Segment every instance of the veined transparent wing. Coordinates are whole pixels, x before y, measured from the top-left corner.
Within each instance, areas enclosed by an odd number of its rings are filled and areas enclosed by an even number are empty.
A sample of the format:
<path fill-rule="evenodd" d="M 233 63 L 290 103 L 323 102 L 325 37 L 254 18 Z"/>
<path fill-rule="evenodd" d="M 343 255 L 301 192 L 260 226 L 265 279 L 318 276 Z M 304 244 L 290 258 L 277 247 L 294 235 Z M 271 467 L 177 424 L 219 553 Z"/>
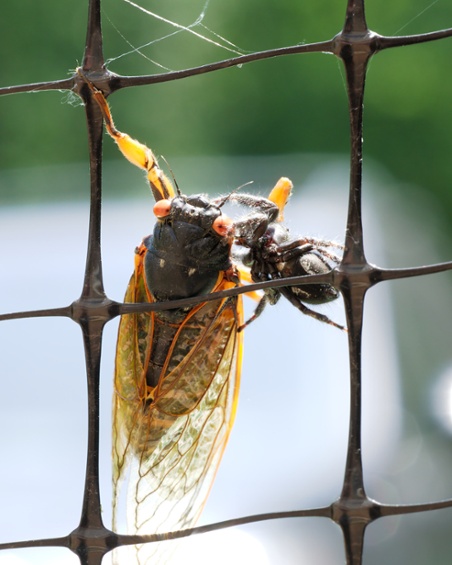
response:
<path fill-rule="evenodd" d="M 125 315 L 121 319 L 117 348 L 113 417 L 114 503 L 114 528 L 123 512 L 121 506 L 125 498 L 128 532 L 144 534 L 168 532 L 193 526 L 202 509 L 210 489 L 233 423 L 237 402 L 241 353 L 241 334 L 236 331 L 242 320 L 241 298 L 233 298 L 202 303 L 190 310 L 179 324 L 170 324 L 153 313 Z M 162 346 L 162 336 L 171 337 L 170 345 L 165 353 L 160 379 L 155 387 L 149 386 L 145 380 L 153 348 Z M 143 275 L 142 261 L 139 254 L 136 269 L 131 279 L 125 298 L 126 302 L 150 301 Z M 136 563 L 143 565 L 152 557 L 154 563 L 164 563 L 165 543 L 142 545 L 136 548 Z M 214 291 L 230 288 L 233 284 L 221 277 Z M 128 494 L 124 497 L 119 486 L 126 478 Z M 131 563 L 127 560 L 119 563 Z"/>

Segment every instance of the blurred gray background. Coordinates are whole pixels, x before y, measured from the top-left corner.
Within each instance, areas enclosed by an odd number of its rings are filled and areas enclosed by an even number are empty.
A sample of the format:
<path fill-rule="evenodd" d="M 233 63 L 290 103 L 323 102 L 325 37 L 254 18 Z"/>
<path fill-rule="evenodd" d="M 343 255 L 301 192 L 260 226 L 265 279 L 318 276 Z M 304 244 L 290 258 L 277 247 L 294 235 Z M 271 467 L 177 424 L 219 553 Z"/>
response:
<path fill-rule="evenodd" d="M 280 175 L 291 177 L 297 190 L 285 217 L 293 234 L 344 239 L 348 187 L 348 136 L 347 105 L 341 66 L 333 57 L 317 54 L 269 61 L 149 88 L 126 89 L 111 99 L 116 124 L 167 158 L 184 193 L 225 193 L 252 179 L 256 190 L 265 195 Z M 246 330 L 242 388 L 236 425 L 201 523 L 257 513 L 329 504 L 341 491 L 348 426 L 348 369 L 347 336 L 305 317 L 282 300 Z M 366 300 L 364 336 L 364 372 L 363 455 L 368 495 L 388 503 L 422 502 L 451 497 L 451 438 L 452 427 L 450 322 L 451 278 L 447 273 L 430 277 L 388 283 L 371 289 Z M 450 259 L 450 104 L 449 41 L 381 53 L 370 64 L 365 108 L 364 231 L 368 261 L 384 266 L 412 266 Z M 51 92 L 1 97 L 0 202 L 0 313 L 65 305 L 77 298 L 82 288 L 88 225 L 87 151 L 83 107 L 70 105 L 65 93 Z M 67 319 L 35 319 L 1 323 L 0 445 L 3 456 L 0 472 L 1 542 L 64 535 L 77 525 L 80 513 L 86 452 L 86 392 L 82 342 L 79 328 Z M 61 78 L 82 59 L 86 6 L 65 2 L 28 3 L 5 5 L 0 34 L 3 85 Z M 326 519 L 268 522 L 192 541 L 182 551 L 184 563 L 225 562 L 287 564 L 296 562 L 335 565 L 344 561 L 340 530 Z M 246 51 L 332 38 L 342 25 L 345 8 L 340 2 L 226 2 L 209 1 L 202 23 Z M 103 261 L 106 290 L 111 299 L 121 300 L 133 267 L 133 248 L 152 228 L 152 199 L 142 175 L 119 157 L 112 141 L 105 139 Z M 129 47 L 155 42 L 141 52 L 171 70 L 229 57 L 230 53 L 186 32 L 160 40 L 174 30 L 122 1 L 112 0 L 103 4 L 107 57 L 124 56 L 110 63 L 111 70 L 126 74 L 162 72 L 155 65 Z M 366 536 L 365 563 L 450 563 L 450 509 L 432 514 L 385 519 L 372 524 Z M 375 31 L 388 34 L 415 33 L 451 26 L 452 8 L 448 2 L 396 1 L 384 9 L 368 2 L 368 22 Z M 110 517 L 110 412 L 116 323 L 106 327 L 102 371 L 102 497 L 106 525 Z M 76 557 L 63 550 L 20 550 L 0 553 L 0 564 L 77 564 Z M 178 2 L 141 4 L 188 26 L 200 16 L 205 2 Z M 321 310 L 336 321 L 344 320 L 340 301 Z M 213 38 L 209 31 L 199 25 L 192 29 Z"/>

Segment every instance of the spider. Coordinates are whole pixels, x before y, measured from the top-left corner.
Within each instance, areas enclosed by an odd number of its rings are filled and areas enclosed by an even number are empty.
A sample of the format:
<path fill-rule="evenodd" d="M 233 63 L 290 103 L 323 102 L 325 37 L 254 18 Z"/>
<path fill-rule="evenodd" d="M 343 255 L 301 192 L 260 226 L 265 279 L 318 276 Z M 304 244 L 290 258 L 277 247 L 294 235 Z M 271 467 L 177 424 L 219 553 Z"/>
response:
<path fill-rule="evenodd" d="M 282 212 L 291 192 L 292 184 L 288 178 L 281 178 L 267 199 L 249 194 L 231 194 L 230 199 L 253 210 L 250 214 L 235 222 L 234 226 L 235 248 L 234 257 L 249 268 L 252 282 L 258 282 L 283 279 L 289 277 L 328 273 L 341 259 L 333 250 L 340 250 L 344 247 L 337 242 L 310 237 L 291 238 L 289 231 L 282 223 Z M 275 304 L 281 295 L 304 314 L 343 330 L 343 326 L 333 321 L 325 315 L 309 308 L 306 304 L 323 304 L 339 298 L 339 291 L 329 283 L 313 283 L 300 285 L 266 289 L 253 314 L 239 329 L 242 330 L 259 316 L 268 304 Z"/>

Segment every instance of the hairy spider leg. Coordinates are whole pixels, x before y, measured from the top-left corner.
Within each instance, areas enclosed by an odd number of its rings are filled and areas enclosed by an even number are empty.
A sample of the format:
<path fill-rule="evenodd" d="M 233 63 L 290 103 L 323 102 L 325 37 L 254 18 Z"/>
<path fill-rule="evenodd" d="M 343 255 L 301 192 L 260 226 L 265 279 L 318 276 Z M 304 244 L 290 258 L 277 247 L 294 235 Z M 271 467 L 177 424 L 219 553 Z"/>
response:
<path fill-rule="evenodd" d="M 290 292 L 290 288 L 286 287 L 282 287 L 278 290 L 283 296 L 289 300 L 289 302 L 302 312 L 302 313 L 311 317 L 321 322 L 326 323 L 339 329 L 343 331 L 347 332 L 347 329 L 343 326 L 335 322 L 325 315 L 316 311 L 312 310 L 299 300 L 297 298 L 294 294 Z"/>

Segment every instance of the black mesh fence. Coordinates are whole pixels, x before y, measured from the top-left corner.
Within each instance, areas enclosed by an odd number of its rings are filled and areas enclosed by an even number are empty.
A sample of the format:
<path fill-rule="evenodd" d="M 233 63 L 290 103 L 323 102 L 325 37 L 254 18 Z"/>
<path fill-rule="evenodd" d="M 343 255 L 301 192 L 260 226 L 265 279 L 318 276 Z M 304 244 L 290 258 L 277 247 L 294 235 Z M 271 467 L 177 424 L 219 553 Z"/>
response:
<path fill-rule="evenodd" d="M 53 81 L 0 88 L 0 95 L 52 90 L 74 92 L 85 102 L 89 142 L 91 198 L 89 216 L 89 238 L 82 294 L 69 305 L 48 309 L 40 309 L 38 296 L 35 305 L 26 311 L 4 313 L 0 317 L 3 324 L 12 324 L 11 320 L 56 317 L 68 318 L 80 326 L 83 337 L 88 388 L 87 403 L 88 428 L 86 473 L 80 523 L 75 529 L 58 538 L 13 541 L 1 544 L 1 550 L 20 550 L 24 548 L 59 547 L 74 551 L 82 564 L 98 565 L 110 551 L 119 546 L 207 532 L 214 530 L 264 521 L 275 524 L 297 519 L 297 527 L 302 531 L 305 519 L 314 517 L 333 522 L 341 530 L 345 552 L 337 554 L 337 563 L 345 561 L 350 564 L 365 562 L 366 534 L 370 525 L 385 518 L 423 513 L 443 513 L 447 522 L 447 509 L 452 506 L 452 499 L 390 504 L 375 500 L 366 494 L 366 474 L 363 469 L 361 437 L 362 425 L 362 334 L 365 298 L 391 281 L 435 274 L 452 268 L 451 262 L 416 267 L 386 269 L 367 262 L 363 236 L 362 191 L 363 178 L 362 157 L 364 87 L 369 64 L 380 52 L 435 41 L 448 48 L 447 38 L 452 35 L 451 29 L 410 36 L 384 36 L 368 29 L 364 11 L 364 0 L 351 0 L 344 6 L 345 20 L 343 27 L 332 39 L 244 55 L 180 71 L 143 76 L 124 76 L 110 73 L 106 67 L 102 40 L 100 0 L 90 0 L 89 7 L 86 45 L 81 65 L 85 77 L 108 96 L 124 88 L 183 80 L 196 80 L 201 75 L 218 73 L 223 69 L 247 64 L 251 65 L 266 59 L 283 60 L 286 56 L 305 57 L 313 53 L 327 53 L 336 56 L 343 67 L 347 91 L 350 123 L 350 183 L 343 260 L 326 278 L 343 293 L 348 331 L 350 378 L 350 410 L 348 438 L 342 487 L 339 497 L 317 507 L 246 516 L 219 523 L 200 526 L 189 532 L 174 532 L 164 536 L 130 536 L 113 532 L 104 522 L 99 483 L 99 465 L 100 403 L 99 388 L 103 331 L 108 323 L 122 314 L 132 311 L 131 306 L 111 300 L 105 291 L 102 270 L 101 231 L 102 177 L 101 173 L 103 126 L 100 110 L 93 100 L 85 81 L 79 73 L 74 72 L 69 77 Z M 24 242 L 18 242 L 18 252 L 28 257 L 34 234 L 24 234 Z M 34 339 L 40 335 L 39 320 L 31 321 Z M 435 312 L 429 312 L 432 319 L 425 323 L 435 325 Z M 1 489 L 8 489 L 6 478 Z M 8 507 L 1 510 L 8 515 Z"/>

